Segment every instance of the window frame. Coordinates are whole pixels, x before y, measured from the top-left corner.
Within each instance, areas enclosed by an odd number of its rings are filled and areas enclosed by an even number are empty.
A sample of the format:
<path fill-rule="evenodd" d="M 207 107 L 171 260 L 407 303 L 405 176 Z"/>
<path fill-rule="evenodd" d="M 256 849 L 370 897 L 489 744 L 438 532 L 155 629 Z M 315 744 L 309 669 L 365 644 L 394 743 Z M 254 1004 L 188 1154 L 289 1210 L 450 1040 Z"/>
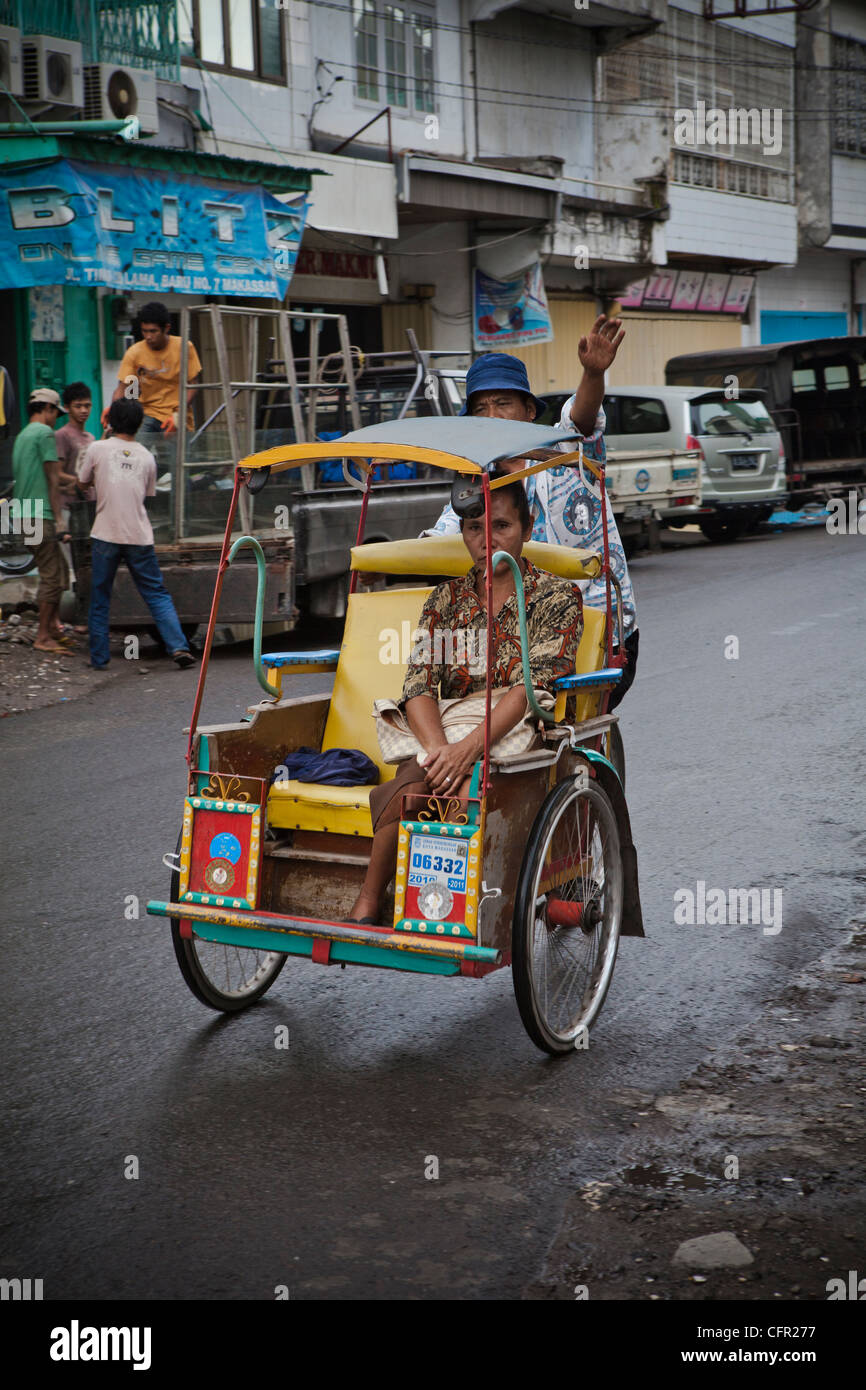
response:
<path fill-rule="evenodd" d="M 438 114 L 436 86 L 435 36 L 437 27 L 435 4 L 430 0 L 391 0 L 386 4 L 379 0 L 373 0 L 372 10 L 359 9 L 354 0 L 349 10 L 352 30 L 353 101 L 364 108 L 383 110 L 389 106 L 393 114 L 403 118 L 423 121 L 429 115 Z M 419 92 L 423 93 L 427 81 L 416 74 L 415 17 L 428 22 L 431 35 L 430 107 L 417 105 Z M 387 10 L 401 10 L 404 16 L 401 23 L 404 71 L 399 73 L 389 68 L 386 59 L 388 39 L 386 32 L 389 21 Z M 371 15 L 375 22 L 376 67 L 359 63 L 358 52 L 359 19 L 366 13 Z M 359 76 L 361 69 L 374 75 L 378 96 L 372 97 L 361 94 Z M 400 83 L 404 84 L 407 100 L 404 106 L 390 100 L 388 94 L 389 84 L 395 87 Z"/>
<path fill-rule="evenodd" d="M 284 87 L 287 83 L 284 10 L 280 7 L 276 11 L 279 23 L 279 49 L 280 71 L 279 75 L 264 74 L 261 70 L 262 62 L 262 36 L 260 20 L 261 0 L 247 0 L 251 13 L 253 45 L 255 65 L 253 69 L 237 68 L 228 63 L 216 63 L 204 60 L 200 57 L 201 44 L 200 5 L 199 0 L 179 0 L 178 9 L 185 6 L 189 9 L 192 27 L 195 56 L 181 54 L 181 65 L 208 72 L 223 73 L 227 75 Z M 220 0 L 223 28 L 224 52 L 231 54 L 229 0 Z"/>
<path fill-rule="evenodd" d="M 866 159 L 866 41 L 846 35 L 831 33 L 831 69 L 833 73 L 831 108 L 831 153 L 853 158 Z M 860 64 L 852 62 L 856 50 L 860 56 Z M 857 95 L 863 96 L 863 104 L 858 104 Z M 844 93 L 844 104 L 839 98 Z"/>

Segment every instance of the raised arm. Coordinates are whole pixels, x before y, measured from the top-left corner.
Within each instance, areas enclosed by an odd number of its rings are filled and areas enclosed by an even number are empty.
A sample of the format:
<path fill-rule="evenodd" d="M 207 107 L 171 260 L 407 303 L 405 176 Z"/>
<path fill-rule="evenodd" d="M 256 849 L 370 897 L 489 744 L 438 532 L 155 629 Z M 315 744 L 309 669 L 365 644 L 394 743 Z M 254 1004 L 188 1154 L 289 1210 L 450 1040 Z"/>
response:
<path fill-rule="evenodd" d="M 578 352 L 583 371 L 583 376 L 576 392 L 571 411 L 573 424 L 586 436 L 592 435 L 596 427 L 596 418 L 604 396 L 605 388 L 605 373 L 611 365 L 625 334 L 619 319 L 607 321 L 604 315 L 599 315 L 588 335 L 581 336 L 578 346 Z"/>

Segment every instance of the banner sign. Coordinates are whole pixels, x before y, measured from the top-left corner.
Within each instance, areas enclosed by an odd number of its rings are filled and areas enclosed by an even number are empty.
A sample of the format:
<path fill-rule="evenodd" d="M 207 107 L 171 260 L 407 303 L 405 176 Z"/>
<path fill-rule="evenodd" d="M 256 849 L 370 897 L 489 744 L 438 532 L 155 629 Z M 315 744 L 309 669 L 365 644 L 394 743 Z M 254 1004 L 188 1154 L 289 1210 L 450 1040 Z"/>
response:
<path fill-rule="evenodd" d="M 305 248 L 300 251 L 295 271 L 298 275 L 377 280 L 377 274 L 374 254 L 370 254 L 332 251 Z"/>
<path fill-rule="evenodd" d="M 0 289 L 57 284 L 104 286 L 120 291 L 193 293 L 209 295 L 283 298 L 294 272 L 308 205 L 304 192 L 283 203 L 260 187 L 207 182 L 196 177 L 64 160 L 37 167 L 0 169 Z"/>
<path fill-rule="evenodd" d="M 622 309 L 668 310 L 742 314 L 746 312 L 755 282 L 755 276 L 703 272 L 692 270 L 662 270 L 634 282 L 618 297 Z"/>
<path fill-rule="evenodd" d="M 552 341 L 554 336 L 544 286 L 540 261 L 536 262 L 516 278 L 505 281 L 497 280 L 476 269 L 474 291 L 474 345 L 476 349 L 493 349 Z"/>

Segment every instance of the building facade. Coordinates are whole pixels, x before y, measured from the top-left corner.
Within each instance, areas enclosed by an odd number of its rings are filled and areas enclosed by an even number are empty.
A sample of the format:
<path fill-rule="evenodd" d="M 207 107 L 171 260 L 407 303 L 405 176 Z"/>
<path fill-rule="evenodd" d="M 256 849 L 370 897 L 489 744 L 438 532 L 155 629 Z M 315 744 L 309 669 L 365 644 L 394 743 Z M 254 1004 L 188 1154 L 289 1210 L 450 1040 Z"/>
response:
<path fill-rule="evenodd" d="M 293 308 L 339 310 L 348 317 L 351 340 L 365 351 L 405 349 L 405 328 L 415 329 L 420 345 L 469 357 L 482 347 L 479 304 L 484 287 L 514 283 L 534 267 L 543 286 L 552 333 L 520 342 L 522 317 L 487 314 L 484 347 L 500 345 L 525 357 L 537 390 L 568 389 L 579 374 L 577 343 L 599 312 L 622 312 L 629 330 L 611 377 L 615 384 L 662 381 L 666 358 L 677 352 L 860 330 L 866 288 L 866 13 L 858 0 L 822 0 L 810 11 L 774 14 L 766 0 L 750 0 L 751 15 L 711 20 L 703 0 L 415 0 L 399 5 L 377 0 L 117 0 L 0 0 L 0 45 L 7 31 L 30 45 L 41 34 L 79 44 L 87 78 L 87 102 L 58 104 L 32 86 L 5 105 L 4 120 L 109 117 L 126 107 L 115 67 L 132 74 L 146 147 L 201 160 L 201 168 L 249 171 L 282 202 L 306 185 L 309 201 L 302 245 L 286 300 Z M 69 302 L 77 340 L 97 345 L 105 392 L 118 365 L 112 323 L 127 323 L 144 295 L 132 292 L 114 321 L 101 303 L 117 296 L 98 286 L 83 317 Z M 24 387 L 57 366 L 58 353 L 31 344 L 20 371 Z M 27 291 L 13 291 L 17 339 L 27 336 Z M 182 287 L 161 295 L 172 309 L 203 299 Z M 63 348 L 66 376 L 83 349 Z M 296 318 L 297 350 L 304 352 L 306 325 Z"/>

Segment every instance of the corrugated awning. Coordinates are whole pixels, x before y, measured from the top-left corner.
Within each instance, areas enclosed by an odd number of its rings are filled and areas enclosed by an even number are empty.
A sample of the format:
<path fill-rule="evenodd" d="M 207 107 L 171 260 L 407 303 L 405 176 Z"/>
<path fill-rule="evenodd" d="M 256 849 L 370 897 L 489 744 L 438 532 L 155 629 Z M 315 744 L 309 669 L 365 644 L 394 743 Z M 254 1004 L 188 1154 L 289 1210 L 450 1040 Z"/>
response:
<path fill-rule="evenodd" d="M 324 170 L 276 164 L 264 161 L 247 160 L 140 142 L 72 135 L 40 135 L 34 134 L 0 137 L 0 167 L 13 165 L 30 167 L 62 158 L 105 164 L 118 164 L 127 168 L 193 175 L 205 179 L 257 185 L 272 193 L 305 192 L 311 188 L 313 174 L 325 174 Z"/>

